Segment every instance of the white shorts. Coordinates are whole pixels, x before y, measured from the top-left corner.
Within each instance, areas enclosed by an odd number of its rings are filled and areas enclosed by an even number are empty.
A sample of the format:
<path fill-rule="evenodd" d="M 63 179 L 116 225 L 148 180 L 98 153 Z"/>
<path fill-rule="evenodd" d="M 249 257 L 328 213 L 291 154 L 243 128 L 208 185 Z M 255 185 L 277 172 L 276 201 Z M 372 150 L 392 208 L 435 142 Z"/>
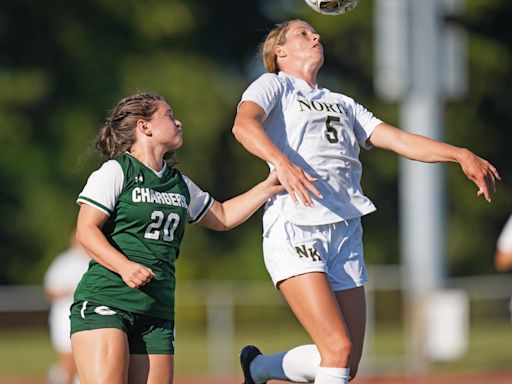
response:
<path fill-rule="evenodd" d="M 263 250 L 265 264 L 275 286 L 280 282 L 291 277 L 311 272 L 323 272 L 327 275 L 333 291 L 345 290 L 364 285 L 368 281 L 367 273 L 363 257 L 362 234 L 363 232 L 360 218 L 351 219 L 330 224 L 307 226 L 294 224 L 279 217 L 269 228 L 264 231 L 263 240 Z"/>
<path fill-rule="evenodd" d="M 70 328 L 70 321 L 69 316 L 70 312 L 69 307 L 70 305 L 66 303 L 65 305 L 60 303 L 52 305 L 49 316 L 49 321 L 50 337 L 53 348 L 60 353 L 71 353 Z"/>

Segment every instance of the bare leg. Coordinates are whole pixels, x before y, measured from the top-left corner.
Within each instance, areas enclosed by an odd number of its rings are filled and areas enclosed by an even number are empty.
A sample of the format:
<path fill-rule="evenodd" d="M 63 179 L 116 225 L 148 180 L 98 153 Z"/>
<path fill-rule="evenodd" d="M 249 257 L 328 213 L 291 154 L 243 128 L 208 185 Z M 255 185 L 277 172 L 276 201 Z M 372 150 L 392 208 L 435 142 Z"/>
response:
<path fill-rule="evenodd" d="M 127 338 L 125 333 L 119 329 L 111 328 L 88 330 L 74 333 L 71 338 L 73 354 L 79 377 L 81 384 L 126 384 L 128 376 L 129 356 L 129 351 Z"/>
<path fill-rule="evenodd" d="M 128 384 L 173 384 L 173 375 L 174 355 L 164 354 L 151 354 L 149 355 L 130 355 L 129 377 Z"/>
<path fill-rule="evenodd" d="M 351 338 L 352 344 L 352 352 L 350 362 L 350 373 L 351 379 L 355 377 L 358 370 L 358 366 L 362 355 L 366 324 L 366 300 L 364 287 L 359 287 L 351 289 L 335 292 L 336 297 Z"/>
<path fill-rule="evenodd" d="M 347 327 L 342 313 L 339 308 L 338 303 L 325 274 L 320 272 L 315 272 L 292 277 L 280 283 L 279 288 L 299 321 L 311 337 L 317 347 L 321 357 L 320 367 L 349 367 L 352 345 Z"/>
<path fill-rule="evenodd" d="M 76 371 L 72 353 L 59 353 L 58 356 L 59 365 L 66 374 L 66 384 L 71 384 L 73 383 L 76 372 Z"/>

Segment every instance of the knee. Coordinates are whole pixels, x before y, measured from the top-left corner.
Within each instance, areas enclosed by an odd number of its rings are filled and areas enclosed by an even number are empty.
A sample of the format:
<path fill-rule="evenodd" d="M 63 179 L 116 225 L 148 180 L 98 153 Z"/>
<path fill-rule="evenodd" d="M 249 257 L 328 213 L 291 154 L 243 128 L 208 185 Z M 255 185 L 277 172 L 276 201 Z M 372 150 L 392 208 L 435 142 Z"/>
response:
<path fill-rule="evenodd" d="M 322 360 L 327 366 L 331 366 L 348 367 L 351 359 L 352 349 L 352 345 L 351 341 L 345 338 L 335 340 L 331 340 L 326 346 L 323 351 L 320 351 Z"/>

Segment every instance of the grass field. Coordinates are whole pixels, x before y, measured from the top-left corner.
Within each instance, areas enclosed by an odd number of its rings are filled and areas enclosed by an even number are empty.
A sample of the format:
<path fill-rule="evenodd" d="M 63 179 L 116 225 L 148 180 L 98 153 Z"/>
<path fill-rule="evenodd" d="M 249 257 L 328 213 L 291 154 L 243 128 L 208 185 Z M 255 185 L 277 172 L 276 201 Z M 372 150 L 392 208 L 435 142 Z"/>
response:
<path fill-rule="evenodd" d="M 433 365 L 432 373 L 452 373 L 503 372 L 512 370 L 512 325 L 508 322 L 472 325 L 469 349 L 463 358 L 455 362 Z M 7 378 L 43 378 L 49 365 L 54 359 L 46 328 L 37 328 L 7 329 L 0 330 L 0 383 L 5 383 Z M 253 324 L 249 327 L 238 330 L 234 336 L 233 354 L 230 360 L 232 371 L 224 374 L 234 376 L 239 375 L 237 352 L 238 348 L 247 343 L 257 343 L 264 351 L 273 352 L 309 341 L 298 326 L 292 322 L 280 328 L 261 324 Z M 404 373 L 404 336 L 400 327 L 389 325 L 378 325 L 375 332 L 373 351 L 368 350 L 366 355 L 371 355 L 373 366 L 364 373 L 373 375 L 378 374 Z M 201 326 L 181 329 L 176 340 L 176 378 L 208 374 L 208 347 L 206 343 L 206 331 Z"/>

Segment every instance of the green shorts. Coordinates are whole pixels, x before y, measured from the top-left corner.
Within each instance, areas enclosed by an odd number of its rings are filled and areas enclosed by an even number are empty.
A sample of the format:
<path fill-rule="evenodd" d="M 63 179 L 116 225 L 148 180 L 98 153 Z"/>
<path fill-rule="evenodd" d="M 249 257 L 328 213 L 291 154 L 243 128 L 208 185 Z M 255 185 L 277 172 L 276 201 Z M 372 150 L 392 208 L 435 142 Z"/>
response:
<path fill-rule="evenodd" d="M 116 328 L 121 330 L 126 333 L 128 340 L 130 354 L 174 354 L 174 321 L 126 311 L 101 305 L 87 301 L 76 302 L 72 305 L 70 318 L 71 324 L 71 334 L 82 331 L 106 328 Z"/>

